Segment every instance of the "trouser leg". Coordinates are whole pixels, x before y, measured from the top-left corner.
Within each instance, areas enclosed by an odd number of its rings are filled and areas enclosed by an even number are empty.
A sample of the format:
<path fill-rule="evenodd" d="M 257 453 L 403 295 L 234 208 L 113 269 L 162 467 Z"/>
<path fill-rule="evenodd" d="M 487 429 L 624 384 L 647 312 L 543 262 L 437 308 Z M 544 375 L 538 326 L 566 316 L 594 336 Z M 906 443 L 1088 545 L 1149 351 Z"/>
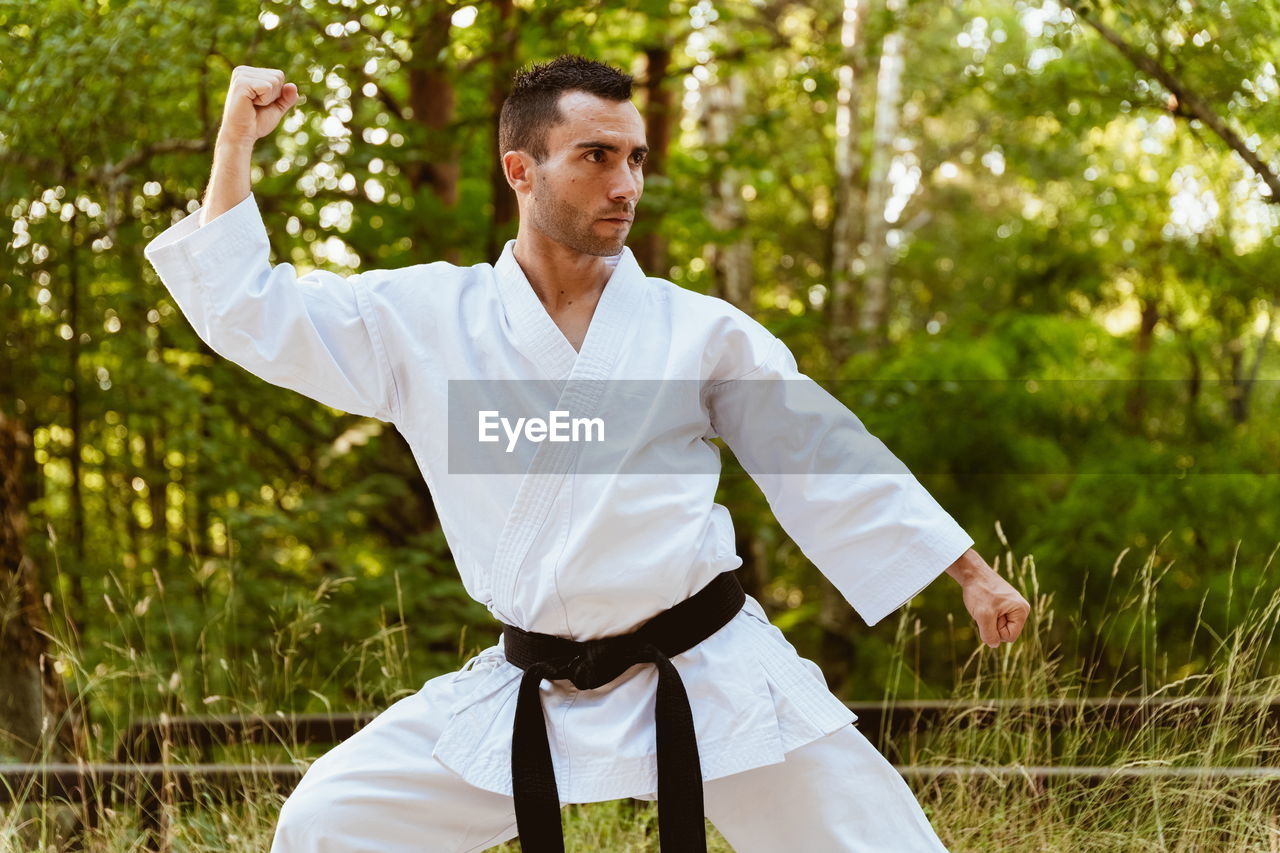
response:
<path fill-rule="evenodd" d="M 495 846 L 518 835 L 512 798 L 470 785 L 433 758 L 431 753 L 446 721 L 447 710 L 440 701 L 429 701 L 425 690 L 397 701 L 361 730 L 316 760 L 282 806 L 270 853 L 436 853 L 469 853 Z"/>
<path fill-rule="evenodd" d="M 704 783 L 705 814 L 737 853 L 777 853 L 781 851 L 821 851 L 831 853 L 947 853 L 910 788 L 884 757 L 852 723 L 832 734 L 790 752 L 783 763 L 761 767 Z"/>

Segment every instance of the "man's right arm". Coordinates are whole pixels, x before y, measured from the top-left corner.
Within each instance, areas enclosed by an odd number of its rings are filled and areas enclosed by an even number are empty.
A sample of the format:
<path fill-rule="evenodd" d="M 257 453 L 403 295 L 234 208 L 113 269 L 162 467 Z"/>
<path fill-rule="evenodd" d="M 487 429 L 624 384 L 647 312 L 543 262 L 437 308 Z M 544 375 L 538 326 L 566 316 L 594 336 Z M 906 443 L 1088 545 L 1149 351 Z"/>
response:
<path fill-rule="evenodd" d="M 299 99 L 296 85 L 285 82 L 285 74 L 278 69 L 237 66 L 233 71 L 215 147 L 211 177 L 200 214 L 200 226 L 204 225 L 247 198 L 251 191 L 251 156 L 256 141 L 274 131 L 281 118 Z"/>
<path fill-rule="evenodd" d="M 203 208 L 166 228 L 143 251 L 196 333 L 211 349 L 264 380 L 298 392 L 337 409 L 393 422 L 401 405 L 378 315 L 394 316 L 395 308 L 387 303 L 387 290 L 396 272 L 374 270 L 348 275 L 317 269 L 300 276 L 291 263 L 271 264 L 269 239 L 249 182 L 252 144 L 275 127 L 280 117 L 297 100 L 296 87 L 283 83 L 283 74 L 274 70 L 236 68 L 215 151 L 213 171 Z"/>
<path fill-rule="evenodd" d="M 225 140 L 220 138 L 215 147 L 211 176 L 200 213 L 200 226 L 204 225 L 247 198 L 251 191 L 251 162 L 253 142 L 233 139 Z"/>

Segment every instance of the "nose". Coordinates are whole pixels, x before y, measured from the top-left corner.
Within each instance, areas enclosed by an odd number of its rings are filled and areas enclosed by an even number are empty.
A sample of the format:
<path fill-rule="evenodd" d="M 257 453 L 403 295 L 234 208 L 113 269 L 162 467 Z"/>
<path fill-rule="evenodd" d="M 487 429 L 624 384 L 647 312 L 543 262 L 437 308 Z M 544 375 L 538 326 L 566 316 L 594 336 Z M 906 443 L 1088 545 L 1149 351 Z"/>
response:
<path fill-rule="evenodd" d="M 643 182 L 643 175 L 638 169 L 634 169 L 630 164 L 622 164 L 621 173 L 615 172 L 612 179 L 610 195 L 611 200 L 615 202 L 633 202 L 639 198 L 642 192 Z"/>

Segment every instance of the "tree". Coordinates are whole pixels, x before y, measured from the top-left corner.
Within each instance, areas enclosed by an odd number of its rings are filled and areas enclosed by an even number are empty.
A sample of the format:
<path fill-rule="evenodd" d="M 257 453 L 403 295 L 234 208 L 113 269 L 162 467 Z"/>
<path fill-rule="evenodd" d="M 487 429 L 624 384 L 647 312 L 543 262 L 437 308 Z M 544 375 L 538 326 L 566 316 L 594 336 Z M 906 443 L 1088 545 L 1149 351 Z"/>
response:
<path fill-rule="evenodd" d="M 25 508 L 30 501 L 31 480 L 27 463 L 31 439 L 20 422 L 0 413 L 0 754 L 18 762 L 69 761 L 85 755 L 78 716 L 70 707 L 60 672 L 61 663 L 51 654 L 46 609 L 53 599 L 43 594 L 35 565 L 25 550 L 26 527 Z"/>

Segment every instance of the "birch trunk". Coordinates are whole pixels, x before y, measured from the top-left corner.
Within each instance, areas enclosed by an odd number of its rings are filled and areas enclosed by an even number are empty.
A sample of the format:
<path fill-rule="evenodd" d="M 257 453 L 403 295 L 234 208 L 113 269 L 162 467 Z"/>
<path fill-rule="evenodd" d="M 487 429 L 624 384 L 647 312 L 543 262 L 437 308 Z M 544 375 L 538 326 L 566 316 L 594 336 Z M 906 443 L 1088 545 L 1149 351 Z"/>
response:
<path fill-rule="evenodd" d="M 861 308 L 859 315 L 859 329 L 872 347 L 879 346 L 887 336 L 887 321 L 889 301 L 888 287 L 890 255 L 886 239 L 888 229 L 884 211 L 890 195 L 888 175 L 893 156 L 893 144 L 900 126 L 901 91 L 904 37 L 901 31 L 895 30 L 886 34 L 883 40 L 877 83 L 876 111 L 868 181 L 866 214 L 865 275 Z"/>
<path fill-rule="evenodd" d="M 867 0 L 845 0 L 841 33 L 842 63 L 837 73 L 838 87 L 835 127 L 836 136 L 834 156 L 837 182 L 832 233 L 830 280 L 832 288 L 828 311 L 830 341 L 841 352 L 851 336 L 854 315 L 853 292 L 855 252 L 861 240 L 858 212 L 863 208 L 861 186 L 858 178 L 863 166 L 859 142 L 861 126 L 858 93 L 858 72 L 862 47 L 861 30 L 867 9 Z"/>
<path fill-rule="evenodd" d="M 745 105 L 745 81 L 741 71 L 734 70 L 721 82 L 706 89 L 704 111 L 705 137 L 718 163 L 713 181 L 713 202 L 708 216 L 712 224 L 720 232 L 732 232 L 742 230 L 746 220 L 745 209 L 741 195 L 741 176 L 734 164 L 734 153 L 731 149 L 733 131 Z M 710 260 L 719 297 L 750 313 L 752 285 L 751 248 L 744 236 L 709 246 Z"/>

